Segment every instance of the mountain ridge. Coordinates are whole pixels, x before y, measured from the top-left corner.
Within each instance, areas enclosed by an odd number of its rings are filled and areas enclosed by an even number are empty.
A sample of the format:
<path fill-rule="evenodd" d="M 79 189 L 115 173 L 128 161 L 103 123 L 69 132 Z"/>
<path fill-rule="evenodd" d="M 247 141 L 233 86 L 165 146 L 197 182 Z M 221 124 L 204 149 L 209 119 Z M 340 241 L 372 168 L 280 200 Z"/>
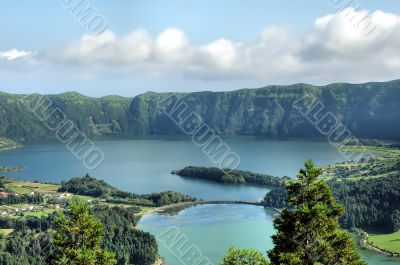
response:
<path fill-rule="evenodd" d="M 52 102 L 52 108 L 59 108 L 81 131 L 89 136 L 102 135 L 130 135 L 128 136 L 184 134 L 174 122 L 160 110 L 158 102 L 173 94 L 187 103 L 191 111 L 196 112 L 217 134 L 228 135 L 252 135 L 272 137 L 312 138 L 321 136 L 312 124 L 293 107 L 295 101 L 307 95 L 313 96 L 324 105 L 326 112 L 331 112 L 357 137 L 390 140 L 400 140 L 400 79 L 386 82 L 370 82 L 361 84 L 335 83 L 323 86 L 316 86 L 308 84 L 274 85 L 257 88 L 246 88 L 230 91 L 220 91 L 182 92 L 178 93 L 170 92 L 147 92 L 134 97 L 126 97 L 111 95 L 98 98 L 86 96 L 76 92 L 46 95 Z M 34 100 L 27 95 L 0 92 L 0 136 L 21 140 L 27 140 L 52 137 L 53 133 L 26 107 Z"/>

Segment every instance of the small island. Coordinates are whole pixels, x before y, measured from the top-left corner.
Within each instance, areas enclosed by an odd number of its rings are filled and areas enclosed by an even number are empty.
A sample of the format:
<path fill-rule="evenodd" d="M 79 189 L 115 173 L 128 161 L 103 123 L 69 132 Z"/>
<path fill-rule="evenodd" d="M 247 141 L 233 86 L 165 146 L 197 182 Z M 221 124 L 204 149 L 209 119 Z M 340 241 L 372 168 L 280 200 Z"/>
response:
<path fill-rule="evenodd" d="M 249 184 L 266 186 L 273 187 L 283 187 L 285 183 L 290 178 L 286 177 L 282 178 L 253 172 L 234 169 L 222 169 L 214 167 L 203 167 L 189 166 L 179 170 L 175 170 L 170 173 L 183 177 L 189 177 L 193 178 L 209 180 L 221 183 L 238 184 Z"/>
<path fill-rule="evenodd" d="M 6 138 L 1 138 L 0 136 L 0 152 L 3 151 L 7 151 L 15 149 L 22 147 L 22 145 L 13 140 Z"/>
<path fill-rule="evenodd" d="M 0 166 L 0 172 L 4 172 L 17 171 L 25 170 L 26 168 L 22 166 Z"/>

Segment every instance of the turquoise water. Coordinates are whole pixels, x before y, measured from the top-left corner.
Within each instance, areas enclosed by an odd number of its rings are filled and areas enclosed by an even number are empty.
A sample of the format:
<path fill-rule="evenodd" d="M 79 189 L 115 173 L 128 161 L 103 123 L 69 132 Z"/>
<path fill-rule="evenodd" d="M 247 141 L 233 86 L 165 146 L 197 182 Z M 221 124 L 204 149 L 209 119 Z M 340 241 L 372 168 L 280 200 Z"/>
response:
<path fill-rule="evenodd" d="M 200 205 L 185 209 L 179 212 L 172 212 L 160 214 L 150 214 L 142 217 L 138 227 L 144 230 L 150 232 L 158 238 L 160 254 L 165 258 L 168 265 L 180 265 L 178 264 L 191 265 L 180 261 L 181 253 L 192 246 L 196 246 L 201 252 L 201 256 L 209 259 L 212 263 L 217 264 L 221 259 L 223 255 L 230 246 L 241 248 L 253 248 L 265 253 L 268 249 L 272 248 L 272 242 L 269 237 L 274 234 L 273 223 L 273 211 L 265 209 L 263 207 L 243 205 Z M 170 240 L 162 234 L 167 234 L 171 227 L 176 227 L 178 232 L 176 234 L 187 238 L 187 242 L 181 251 L 177 253 L 176 248 L 168 247 Z"/>
<path fill-rule="evenodd" d="M 202 257 L 206 257 L 214 264 L 218 264 L 229 246 L 233 246 L 237 248 L 251 248 L 259 250 L 266 255 L 266 251 L 273 247 L 271 237 L 275 232 L 273 228 L 273 217 L 276 212 L 259 206 L 237 205 L 201 205 L 166 213 L 152 213 L 141 218 L 139 225 L 140 228 L 155 235 L 159 244 L 159 249 L 161 254 L 165 259 L 168 265 L 178 265 L 180 264 L 189 265 L 193 263 L 180 261 L 185 257 L 184 253 L 194 245 L 201 251 Z M 400 258 L 393 258 L 384 256 L 370 251 L 360 250 L 362 257 L 371 265 L 379 265 L 400 264 Z M 168 243 L 182 235 L 187 240 L 182 240 L 183 247 L 178 250 Z"/>
<path fill-rule="evenodd" d="M 151 138 L 119 139 L 100 139 L 95 141 L 96 146 L 105 153 L 105 161 L 95 170 L 87 170 L 81 160 L 77 159 L 59 142 L 39 142 L 30 144 L 21 149 L 0 153 L 0 165 L 20 165 L 28 167 L 26 171 L 1 173 L 3 175 L 20 179 L 58 182 L 88 173 L 95 177 L 100 178 L 121 189 L 141 194 L 169 190 L 178 191 L 207 200 L 250 200 L 261 199 L 269 189 L 264 187 L 229 185 L 184 178 L 169 174 L 173 170 L 189 165 L 208 166 L 215 166 L 207 156 L 186 137 L 153 137 Z M 213 261 L 218 261 L 229 245 L 238 247 L 255 248 L 264 252 L 271 247 L 270 235 L 273 233 L 271 212 L 260 207 L 241 205 L 204 205 L 186 209 L 181 212 L 171 212 L 170 215 L 153 214 L 143 217 L 140 225 L 145 230 L 157 233 L 164 229 L 177 226 L 194 242 L 198 244 L 204 255 L 210 256 Z M 306 159 L 313 159 L 317 165 L 325 165 L 341 161 L 345 159 L 325 141 L 312 141 L 270 140 L 254 137 L 223 137 L 234 152 L 239 155 L 241 162 L 239 168 L 278 176 L 294 176 Z M 362 252 L 371 264 L 396 264 L 400 262 L 371 252 Z M 162 255 L 173 261 L 173 256 L 160 246 Z M 172 262 L 170 265 L 180 264 Z"/>

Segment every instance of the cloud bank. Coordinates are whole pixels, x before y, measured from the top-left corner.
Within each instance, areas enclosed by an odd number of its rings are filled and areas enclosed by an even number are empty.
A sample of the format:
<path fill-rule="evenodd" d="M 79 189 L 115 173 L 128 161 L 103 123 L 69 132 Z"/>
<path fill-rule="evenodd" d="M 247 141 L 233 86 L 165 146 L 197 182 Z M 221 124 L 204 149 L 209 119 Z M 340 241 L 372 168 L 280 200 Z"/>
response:
<path fill-rule="evenodd" d="M 294 28 L 280 26 L 268 27 L 253 39 L 243 42 L 236 42 L 223 38 L 200 45 L 193 45 L 182 30 L 175 28 L 167 28 L 155 37 L 143 29 L 138 29 L 124 36 L 118 36 L 110 30 L 98 36 L 85 35 L 80 39 L 61 48 L 48 48 L 36 53 L 13 49 L 8 51 L 0 52 L 0 72 L 14 64 L 18 64 L 17 70 L 48 72 L 56 74 L 68 73 L 68 75 L 80 78 L 105 78 L 109 75 L 129 76 L 135 74 L 146 73 L 158 78 L 171 75 L 191 80 L 232 80 L 259 80 L 265 84 L 278 83 L 306 82 L 318 84 L 341 81 L 352 82 L 362 82 L 376 80 L 400 79 L 400 16 L 379 11 L 369 14 L 370 21 L 374 26 L 374 30 L 366 36 L 348 20 L 353 17 L 367 15 L 367 11 L 348 8 L 341 12 L 317 18 L 306 33 L 298 34 Z"/>

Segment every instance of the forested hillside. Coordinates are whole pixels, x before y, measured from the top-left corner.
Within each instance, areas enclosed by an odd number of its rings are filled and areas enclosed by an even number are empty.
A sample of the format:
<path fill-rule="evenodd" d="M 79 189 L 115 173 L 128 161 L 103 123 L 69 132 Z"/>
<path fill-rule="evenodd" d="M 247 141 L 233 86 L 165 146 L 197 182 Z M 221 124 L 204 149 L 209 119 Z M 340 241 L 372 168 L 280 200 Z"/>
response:
<path fill-rule="evenodd" d="M 400 176 L 399 173 L 393 176 L 358 180 L 357 181 L 349 180 L 342 180 L 338 181 L 334 180 L 327 182 L 332 189 L 335 199 L 343 205 L 346 209 L 344 215 L 340 218 L 340 222 L 343 227 L 350 229 L 355 227 L 367 230 L 374 230 L 379 229 L 385 232 L 397 232 L 400 228 Z M 279 188 L 273 190 L 265 196 L 265 206 L 278 208 L 287 207 L 286 199 L 287 193 L 284 188 Z"/>
<path fill-rule="evenodd" d="M 117 203 L 136 205 L 143 205 L 152 207 L 155 206 L 163 206 L 183 202 L 189 202 L 197 200 L 196 198 L 177 192 L 172 191 L 168 191 L 143 195 L 139 195 L 134 193 L 122 191 L 101 180 L 86 175 L 85 177 L 76 177 L 62 183 L 58 191 L 61 192 L 68 192 L 77 195 L 91 196 L 96 198 L 101 197 L 106 198 L 106 201 L 112 203 Z"/>
<path fill-rule="evenodd" d="M 326 108 L 322 113 L 330 111 L 343 122 L 356 137 L 383 139 L 400 140 L 400 80 L 388 82 L 359 84 L 348 84 L 340 83 L 320 87 L 304 84 L 298 84 L 287 86 L 272 86 L 256 89 L 245 89 L 229 92 L 211 92 L 181 93 L 176 96 L 187 103 L 190 109 L 200 115 L 206 124 L 220 134 L 228 134 L 261 135 L 275 137 L 321 137 L 318 131 L 293 106 L 293 102 L 301 98 L 305 95 L 314 95 Z M 49 95 L 53 108 L 59 108 L 66 114 L 67 118 L 73 121 L 80 130 L 88 135 L 107 135 L 111 134 L 130 135 L 184 134 L 160 109 L 159 102 L 172 94 L 165 93 L 146 93 L 133 98 L 126 98 L 115 96 L 111 96 L 100 98 L 91 98 L 73 92 L 56 95 Z M 30 139 L 54 136 L 54 132 L 50 131 L 27 107 L 32 102 L 32 97 L 0 93 L 0 136 L 18 139 Z"/>
<path fill-rule="evenodd" d="M 111 251 L 116 254 L 117 265 L 132 264 L 152 265 L 159 258 L 158 249 L 155 237 L 150 234 L 134 228 L 137 224 L 139 218 L 133 215 L 139 211 L 135 208 L 109 207 L 100 205 L 92 207 L 90 211 L 101 223 L 105 229 L 101 246 Z M 56 215 L 51 215 L 47 217 L 40 217 L 33 216 L 26 219 L 16 219 L 0 217 L 0 228 L 13 228 L 14 231 L 11 237 L 3 237 L 0 233 L 0 264 L 5 265 L 31 265 L 54 264 L 48 261 L 54 253 L 53 241 L 55 225 L 54 219 Z"/>

